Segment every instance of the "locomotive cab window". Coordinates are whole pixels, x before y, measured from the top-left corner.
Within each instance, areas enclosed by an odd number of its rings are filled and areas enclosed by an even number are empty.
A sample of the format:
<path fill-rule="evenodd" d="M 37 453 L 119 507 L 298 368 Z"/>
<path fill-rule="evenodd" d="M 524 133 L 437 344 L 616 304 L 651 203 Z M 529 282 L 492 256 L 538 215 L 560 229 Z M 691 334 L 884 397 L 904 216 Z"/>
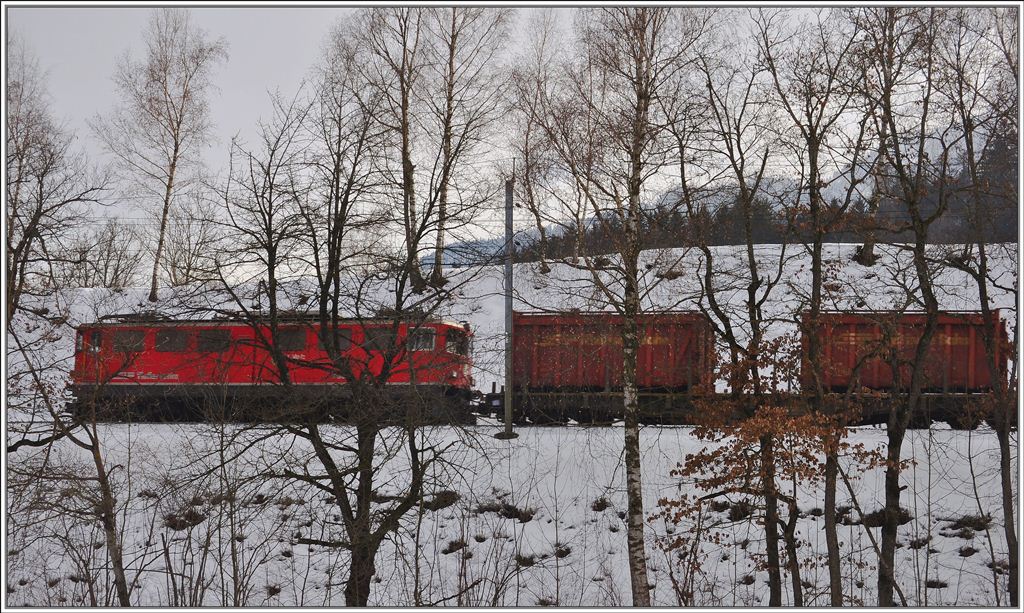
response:
<path fill-rule="evenodd" d="M 435 330 L 427 328 L 422 328 L 410 331 L 409 337 L 407 341 L 407 350 L 412 351 L 433 351 L 435 346 Z"/>
<path fill-rule="evenodd" d="M 467 335 L 463 332 L 459 330 L 449 329 L 446 333 L 446 341 L 445 348 L 446 352 L 464 356 L 469 355 L 469 340 Z"/>
<path fill-rule="evenodd" d="M 335 335 L 338 342 L 339 351 L 345 352 L 352 346 L 352 330 L 348 328 L 339 328 L 335 330 Z M 327 350 L 323 343 L 323 339 L 318 334 L 318 348 L 321 350 Z"/>
<path fill-rule="evenodd" d="M 156 330 L 156 337 L 155 348 L 157 352 L 174 352 L 178 353 L 188 351 L 189 333 L 185 329 L 168 328 Z"/>
<path fill-rule="evenodd" d="M 113 334 L 113 351 L 117 353 L 139 353 L 144 350 L 145 332 L 141 330 L 115 330 Z"/>
<path fill-rule="evenodd" d="M 391 327 L 376 327 L 374 328 L 364 328 L 365 340 L 363 345 L 366 350 L 387 351 L 393 349 L 396 339 L 394 331 Z"/>
<path fill-rule="evenodd" d="M 285 328 L 278 331 L 278 345 L 280 350 L 285 352 L 302 351 L 307 348 L 306 330 L 302 328 Z"/>
<path fill-rule="evenodd" d="M 221 352 L 225 351 L 229 348 L 231 339 L 229 330 L 200 330 L 197 334 L 197 351 L 202 352 Z"/>

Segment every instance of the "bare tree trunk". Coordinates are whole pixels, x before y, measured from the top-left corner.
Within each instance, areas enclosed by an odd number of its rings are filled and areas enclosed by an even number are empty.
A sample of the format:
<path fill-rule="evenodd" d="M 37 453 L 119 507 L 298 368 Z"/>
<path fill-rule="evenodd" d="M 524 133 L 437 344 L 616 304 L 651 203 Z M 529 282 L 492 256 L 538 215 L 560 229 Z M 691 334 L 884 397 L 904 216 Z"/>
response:
<path fill-rule="evenodd" d="M 350 572 L 345 589 L 346 605 L 350 607 L 366 607 L 368 603 L 370 582 L 375 570 L 374 562 L 376 551 L 372 538 L 371 513 L 375 443 L 377 433 L 376 428 L 363 420 L 357 426 L 357 470 L 358 480 L 354 492 L 355 512 L 350 533 L 351 553 Z"/>
<path fill-rule="evenodd" d="M 163 205 L 157 245 L 155 253 L 151 278 L 150 292 L 148 298 L 149 302 L 156 302 L 158 297 L 158 273 L 165 241 L 165 236 L 171 204 L 176 169 L 179 146 L 175 144 L 169 169 Z"/>
<path fill-rule="evenodd" d="M 896 548 L 900 497 L 901 490 L 899 482 L 900 474 L 899 466 L 901 450 L 909 419 L 908 408 L 891 410 L 887 426 L 887 442 L 886 467 L 884 481 L 884 507 L 883 524 L 881 529 L 880 566 L 878 570 L 878 607 L 895 607 L 894 594 L 894 557 Z"/>
<path fill-rule="evenodd" d="M 797 551 L 797 540 L 795 536 L 796 528 L 799 517 L 799 510 L 795 498 L 788 503 L 789 514 L 784 533 L 784 538 L 787 554 L 793 597 L 792 607 L 800 607 L 804 606 L 800 568 L 800 562 Z"/>
<path fill-rule="evenodd" d="M 1019 606 L 1018 582 L 1019 578 L 1019 555 L 1017 534 L 1015 528 L 1015 519 L 1014 504 L 1015 496 L 1012 479 L 1014 472 L 1012 461 L 1012 451 L 1010 441 L 1010 430 L 1014 421 L 1013 403 L 1002 402 L 998 410 L 1002 410 L 1003 414 L 1002 422 L 996 429 L 1000 452 L 1000 476 L 1004 532 L 1008 550 L 1008 565 L 1010 604 L 1014 607 Z"/>
<path fill-rule="evenodd" d="M 774 441 L 772 435 L 765 435 L 760 438 L 763 494 L 765 501 L 765 522 L 766 552 L 769 580 L 769 606 L 777 607 L 782 606 L 782 590 L 781 567 L 779 552 L 778 511 L 778 499 L 775 492 L 775 470 Z"/>
<path fill-rule="evenodd" d="M 926 226 L 921 219 L 917 202 L 912 201 L 907 204 L 914 219 L 914 228 L 917 239 L 914 249 L 914 263 L 925 308 L 926 324 L 916 347 L 908 393 L 905 398 L 894 401 L 903 405 L 891 407 L 887 427 L 887 447 L 884 489 L 885 497 L 883 520 L 881 531 L 881 556 L 878 580 L 879 607 L 894 607 L 895 570 L 895 558 L 900 512 L 900 501 L 901 449 L 911 417 L 918 408 L 921 398 L 922 377 L 924 373 L 923 364 L 937 326 L 938 307 L 925 257 Z M 895 379 L 899 390 L 900 377 L 897 372 Z"/>
<path fill-rule="evenodd" d="M 410 93 L 408 86 L 403 86 L 402 90 L 401 109 L 402 168 L 404 221 L 405 227 L 408 269 L 411 285 L 414 293 L 421 293 L 427 288 L 422 276 L 418 255 L 417 217 L 415 189 L 415 166 L 412 160 L 411 137 Z"/>
<path fill-rule="evenodd" d="M 624 439 L 627 503 L 627 543 L 633 606 L 651 607 L 645 548 L 639 432 L 639 402 L 636 376 L 639 335 L 637 320 L 639 297 L 634 284 L 630 284 L 624 298 L 623 355 Z"/>
<path fill-rule="evenodd" d="M 876 191 L 869 200 L 868 207 L 868 220 L 865 226 L 862 230 L 864 237 L 864 241 L 854 256 L 854 261 L 864 266 L 873 266 L 877 260 L 875 253 L 876 240 L 876 231 L 875 226 L 879 207 L 880 195 L 875 187 Z"/>
<path fill-rule="evenodd" d="M 442 164 L 438 203 L 437 230 L 434 265 L 430 283 L 436 287 L 440 287 L 444 284 L 443 271 L 443 255 L 448 207 L 449 184 L 451 179 L 452 161 L 452 125 L 454 114 L 454 89 L 456 76 L 455 57 L 458 42 L 457 17 L 457 8 L 451 7 L 450 37 L 448 44 L 448 53 L 445 77 L 445 107 L 442 131 Z"/>
<path fill-rule="evenodd" d="M 97 473 L 97 480 L 100 491 L 100 517 L 105 537 L 106 547 L 110 557 L 116 593 L 120 606 L 125 607 L 131 606 L 127 581 L 124 567 L 121 543 L 118 533 L 114 495 L 108 477 L 108 472 L 101 454 L 98 439 L 94 429 L 91 434 L 92 440 L 91 453 Z"/>
<path fill-rule="evenodd" d="M 837 524 L 836 501 L 838 466 L 837 446 L 831 444 L 826 448 L 824 474 L 824 526 L 828 556 L 828 564 L 830 591 L 830 602 L 833 607 L 843 607 L 841 563 Z"/>

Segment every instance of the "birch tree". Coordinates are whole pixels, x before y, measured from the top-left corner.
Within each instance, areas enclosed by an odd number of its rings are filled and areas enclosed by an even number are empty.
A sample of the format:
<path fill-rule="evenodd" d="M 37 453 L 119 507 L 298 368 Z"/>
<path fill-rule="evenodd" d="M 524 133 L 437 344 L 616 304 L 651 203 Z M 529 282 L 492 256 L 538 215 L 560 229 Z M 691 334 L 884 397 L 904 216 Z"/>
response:
<path fill-rule="evenodd" d="M 640 406 L 637 384 L 637 354 L 641 340 L 638 320 L 643 311 L 642 298 L 660 281 L 640 263 L 645 228 L 659 184 L 657 178 L 669 163 L 663 105 L 710 27 L 710 14 L 704 11 L 645 8 L 610 8 L 581 11 L 576 26 L 579 47 L 544 85 L 521 90 L 532 97 L 519 105 L 540 107 L 535 119 L 554 164 L 567 181 L 546 211 L 546 219 L 579 234 L 595 223 L 613 236 L 614 254 L 594 253 L 581 249 L 563 262 L 584 272 L 604 302 L 622 316 L 624 448 L 627 502 L 627 537 L 632 601 L 635 606 L 651 605 L 645 547 L 639 436 Z"/>
<path fill-rule="evenodd" d="M 509 9 L 484 7 L 447 7 L 432 9 L 428 20 L 432 57 L 426 81 L 435 85 L 425 90 L 423 97 L 430 111 L 427 126 L 440 134 L 440 151 L 432 173 L 427 208 L 436 210 L 434 261 L 429 281 L 436 287 L 444 285 L 443 273 L 445 240 L 452 227 L 467 222 L 466 215 L 482 203 L 474 201 L 473 185 L 463 162 L 483 151 L 484 140 L 499 111 L 501 81 L 497 56 L 504 48 L 510 14 Z"/>
<path fill-rule="evenodd" d="M 182 191 L 194 180 L 202 149 L 212 139 L 208 105 L 213 86 L 213 74 L 218 64 L 227 59 L 227 46 L 223 40 L 211 40 L 208 34 L 192 22 L 189 12 L 181 9 L 161 9 L 152 13 L 145 35 L 145 52 L 142 60 L 125 53 L 113 78 L 121 102 L 108 116 L 95 118 L 92 122 L 93 131 L 109 153 L 113 155 L 124 174 L 123 179 L 133 184 L 132 192 L 155 209 L 158 225 L 150 285 L 149 301 L 156 301 L 170 213 Z"/>

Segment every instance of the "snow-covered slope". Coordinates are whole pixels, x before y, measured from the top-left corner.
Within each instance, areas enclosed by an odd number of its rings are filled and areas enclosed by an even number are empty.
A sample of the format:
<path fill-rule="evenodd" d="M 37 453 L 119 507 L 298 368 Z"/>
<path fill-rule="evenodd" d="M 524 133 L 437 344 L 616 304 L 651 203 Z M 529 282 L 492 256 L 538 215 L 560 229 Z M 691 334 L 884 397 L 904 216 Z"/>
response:
<path fill-rule="evenodd" d="M 431 476 L 431 491 L 452 490 L 457 496 L 453 506 L 407 516 L 402 533 L 379 554 L 370 604 L 399 606 L 423 603 L 478 605 L 616 605 L 629 603 L 624 523 L 625 498 L 621 428 L 522 428 L 516 441 L 498 442 L 489 435 L 499 428 L 493 422 L 463 432 L 441 427 L 423 433 L 436 443 L 456 442 L 451 465 Z M 244 525 L 226 534 L 223 498 L 211 467 L 222 433 L 208 426 L 122 425 L 102 426 L 100 434 L 108 465 L 122 467 L 115 472 L 127 559 L 139 583 L 133 598 L 138 605 L 169 605 L 168 561 L 183 576 L 205 576 L 209 582 L 196 605 L 341 605 L 346 552 L 298 544 L 296 534 L 321 538 L 337 533 L 335 510 L 322 494 L 300 489 L 272 475 L 303 452 L 285 439 L 265 440 L 245 451 L 229 472 L 244 512 Z M 988 565 L 1005 560 L 998 491 L 998 452 L 992 431 L 958 432 L 938 428 L 910 432 L 903 457 L 915 461 L 904 474 L 904 500 L 912 519 L 900 528 L 897 576 L 910 605 L 996 605 L 994 582 L 1005 605 L 1005 574 L 994 575 Z M 761 527 L 748 521 L 731 522 L 721 511 L 706 518 L 722 538 L 702 537 L 690 559 L 661 547 L 693 526 L 651 518 L 648 524 L 648 551 L 655 604 L 678 605 L 677 585 L 691 560 L 699 570 L 691 599 L 704 607 L 767 604 Z M 82 605 L 89 602 L 80 567 L 85 559 L 99 572 L 95 583 L 106 590 L 102 533 L 31 501 L 13 501 L 33 510 L 8 528 L 8 605 Z M 49 314 L 67 311 L 67 322 L 53 323 L 33 314 L 19 315 L 8 338 L 9 400 L 31 403 L 24 357 L 13 350 L 21 343 L 34 366 L 44 367 L 55 390 L 65 382 L 73 349 L 73 326 L 105 315 L 151 309 L 143 290 L 82 290 L 63 292 Z M 441 315 L 470 322 L 476 333 L 476 377 L 483 390 L 502 377 L 502 268 L 454 269 L 449 277 L 458 297 Z M 851 262 L 854 245 L 828 245 L 830 308 L 892 308 L 914 283 L 906 254 L 884 246 L 877 266 L 867 269 Z M 516 265 L 516 309 L 608 309 L 607 300 L 594 290 L 589 274 L 564 263 L 541 275 L 534 264 Z M 676 464 L 704 445 L 689 428 L 644 428 L 642 435 L 645 511 L 654 514 L 659 500 L 694 491 L 691 483 L 669 476 Z M 694 309 L 701 303 L 699 277 L 706 264 L 698 251 L 646 252 L 647 309 Z M 808 258 L 801 247 L 757 247 L 764 275 L 779 275 L 778 285 L 765 305 L 773 335 L 792 330 L 809 284 Z M 806 605 L 828 605 L 818 486 L 802 483 L 797 485 Z M 844 587 L 851 604 L 874 603 L 875 557 L 866 527 L 853 524 L 841 527 Z M 712 251 L 726 309 L 739 311 L 745 297 L 744 253 L 736 247 L 718 247 Z M 991 263 L 998 286 L 992 300 L 1012 320 L 1017 316 L 1010 288 L 1016 287 L 1015 249 L 994 249 Z M 939 275 L 942 308 L 976 309 L 976 288 L 967 276 L 944 269 Z M 882 504 L 881 470 L 858 470 L 846 459 L 860 506 L 868 513 Z M 90 458 L 65 440 L 54 448 L 47 461 L 80 475 L 89 473 Z M 157 307 L 165 313 L 201 317 L 198 298 L 188 289 L 165 293 Z M 238 602 L 222 584 L 233 541 L 249 574 Z M 981 513 L 994 518 L 988 530 L 968 532 L 948 528 L 956 519 Z M 202 519 L 187 531 L 165 527 L 166 516 L 192 507 Z M 884 429 L 854 428 L 849 440 L 873 449 L 885 443 Z M 387 494 L 387 475 L 403 475 L 401 458 L 388 462 L 380 493 Z M 9 453 L 8 464 L 30 465 L 35 451 Z M 657 275 L 669 269 L 679 274 L 672 281 Z M 39 527 L 25 523 L 34 517 L 47 518 Z M 850 505 L 844 491 L 838 504 Z"/>

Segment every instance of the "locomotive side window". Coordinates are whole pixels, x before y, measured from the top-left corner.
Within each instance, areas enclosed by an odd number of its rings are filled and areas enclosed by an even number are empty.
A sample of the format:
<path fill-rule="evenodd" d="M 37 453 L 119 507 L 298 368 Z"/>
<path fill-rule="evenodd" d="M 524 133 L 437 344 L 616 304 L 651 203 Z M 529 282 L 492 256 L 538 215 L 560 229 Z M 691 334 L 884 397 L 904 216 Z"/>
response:
<path fill-rule="evenodd" d="M 352 346 L 352 330 L 348 328 L 339 328 L 335 330 L 335 334 L 338 341 L 338 346 L 340 351 L 346 351 Z M 318 334 L 318 348 L 321 350 L 325 350 L 322 340 Z"/>
<path fill-rule="evenodd" d="M 115 330 L 113 334 L 113 351 L 119 353 L 141 353 L 144 349 L 145 332 L 141 330 Z"/>
<path fill-rule="evenodd" d="M 467 335 L 463 332 L 458 330 L 450 329 L 446 332 L 446 343 L 445 348 L 446 352 L 465 356 L 469 354 L 469 344 Z"/>
<path fill-rule="evenodd" d="M 202 352 L 223 352 L 229 348 L 231 339 L 229 330 L 200 330 L 197 334 L 197 351 Z"/>
<path fill-rule="evenodd" d="M 377 327 L 373 328 L 364 328 L 365 340 L 364 347 L 369 350 L 386 351 L 393 348 L 396 340 L 394 330 L 390 327 Z"/>
<path fill-rule="evenodd" d="M 303 328 L 285 328 L 278 331 L 278 345 L 280 350 L 288 352 L 295 351 L 304 351 L 307 347 L 306 330 Z"/>
<path fill-rule="evenodd" d="M 435 330 L 427 328 L 423 328 L 411 331 L 407 343 L 407 350 L 412 351 L 433 351 L 435 346 Z"/>
<path fill-rule="evenodd" d="M 187 330 L 172 328 L 156 330 L 156 337 L 155 348 L 157 352 L 186 352 L 188 348 L 189 334 Z"/>

